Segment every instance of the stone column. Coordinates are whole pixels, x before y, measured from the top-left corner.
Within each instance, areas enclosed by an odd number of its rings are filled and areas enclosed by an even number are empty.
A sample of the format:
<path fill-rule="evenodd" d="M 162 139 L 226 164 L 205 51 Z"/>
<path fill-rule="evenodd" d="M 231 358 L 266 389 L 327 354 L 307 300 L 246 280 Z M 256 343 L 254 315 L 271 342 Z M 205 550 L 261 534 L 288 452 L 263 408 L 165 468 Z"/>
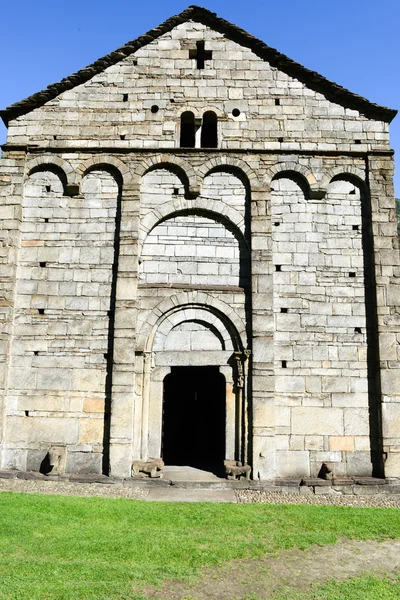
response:
<path fill-rule="evenodd" d="M 393 185 L 393 157 L 389 155 L 369 156 L 367 160 L 371 208 L 372 232 L 374 240 L 372 251 L 376 284 L 376 309 L 377 331 L 375 335 L 379 340 L 375 352 L 376 372 L 377 385 L 375 391 L 381 404 L 381 412 L 382 424 L 377 423 L 371 433 L 372 453 L 383 452 L 381 463 L 386 477 L 393 478 L 400 478 L 400 316 L 399 312 L 400 302 L 400 268 L 397 233 L 397 224 Z M 380 456 L 375 456 L 376 475 L 384 475 L 379 469 Z M 380 426 L 382 427 L 382 445 L 378 439 Z"/>
<path fill-rule="evenodd" d="M 226 416 L 225 439 L 225 460 L 235 460 L 235 442 L 237 433 L 236 430 L 236 395 L 234 390 L 232 368 L 230 365 L 219 366 L 220 373 L 225 377 L 226 385 Z"/>
<path fill-rule="evenodd" d="M 134 430 L 134 397 L 135 375 L 135 347 L 137 312 L 138 248 L 139 198 L 139 187 L 125 183 L 122 193 L 120 234 L 115 309 L 114 349 L 111 398 L 110 449 L 110 475 L 118 477 L 129 477 L 131 469 L 133 436 Z"/>

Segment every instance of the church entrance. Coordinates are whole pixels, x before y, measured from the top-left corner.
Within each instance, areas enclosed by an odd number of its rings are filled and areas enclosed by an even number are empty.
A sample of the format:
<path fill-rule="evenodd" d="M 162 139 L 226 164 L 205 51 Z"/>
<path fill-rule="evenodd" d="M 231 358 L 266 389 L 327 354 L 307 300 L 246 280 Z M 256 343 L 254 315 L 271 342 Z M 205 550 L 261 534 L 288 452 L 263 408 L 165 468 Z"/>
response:
<path fill-rule="evenodd" d="M 225 393 L 226 387 L 225 378 L 219 371 L 219 367 L 210 366 L 208 367 L 171 367 L 171 373 L 164 378 L 163 422 L 162 441 L 162 457 L 166 465 L 180 465 L 189 466 L 221 474 L 223 469 L 223 461 L 225 457 Z"/>

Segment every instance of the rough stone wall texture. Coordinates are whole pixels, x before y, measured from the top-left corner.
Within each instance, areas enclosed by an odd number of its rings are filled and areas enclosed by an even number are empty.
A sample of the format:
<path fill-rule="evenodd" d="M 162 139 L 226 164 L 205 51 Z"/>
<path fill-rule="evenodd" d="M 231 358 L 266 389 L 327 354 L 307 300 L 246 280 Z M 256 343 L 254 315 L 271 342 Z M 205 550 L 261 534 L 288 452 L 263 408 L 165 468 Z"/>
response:
<path fill-rule="evenodd" d="M 215 110 L 220 118 L 220 149 L 288 149 L 294 141 L 304 150 L 367 150 L 378 146 L 389 148 L 387 124 L 360 117 L 358 112 L 327 101 L 324 97 L 257 57 L 250 49 L 242 47 L 200 23 L 188 22 L 180 25 L 92 79 L 88 82 L 62 94 L 39 109 L 17 119 L 10 127 L 9 140 L 16 143 L 38 143 L 42 146 L 98 147 L 175 148 L 179 139 L 180 113 L 191 109 L 198 118 L 208 110 Z M 196 60 L 189 58 L 189 50 L 195 48 L 197 40 L 204 40 L 208 50 L 212 52 L 212 61 L 207 61 L 205 70 L 196 70 Z M 160 110 L 155 114 L 150 110 L 156 104 Z M 232 111 L 239 108 L 240 115 L 234 118 Z M 122 144 L 120 135 L 125 136 Z"/>
<path fill-rule="evenodd" d="M 40 171 L 28 176 L 24 187 L 21 247 L 19 251 L 13 334 L 8 383 L 8 398 L 6 440 L 13 459 L 3 458 L 19 468 L 37 468 L 49 443 L 67 444 L 70 450 L 67 469 L 75 470 L 74 459 L 85 453 L 84 460 L 100 469 L 103 438 L 104 396 L 109 324 L 111 269 L 114 258 L 114 240 L 115 216 L 118 187 L 112 176 L 104 172 L 92 171 L 82 181 L 81 196 L 73 198 L 63 196 L 63 186 L 58 176 L 50 171 Z"/>
<path fill-rule="evenodd" d="M 112 475 L 129 476 L 131 458 L 146 458 L 160 453 L 163 379 L 174 365 L 218 365 L 226 380 L 227 408 L 226 457 L 250 460 L 256 478 L 317 475 L 322 462 L 334 463 L 336 475 L 376 475 L 384 456 L 386 476 L 400 477 L 400 396 L 398 291 L 399 263 L 388 125 L 334 103 L 207 26 L 189 20 L 93 78 L 10 123 L 6 149 L 0 164 L 1 225 L 0 378 L 2 385 L 0 435 L 3 468 L 37 469 L 51 444 L 67 444 L 67 471 L 98 472 L 109 463 Z M 193 111 L 197 128 L 208 109 L 218 116 L 218 148 L 199 149 L 179 149 L 182 112 Z M 200 70 L 188 53 L 202 39 L 213 58 Z"/>
<path fill-rule="evenodd" d="M 277 460 L 287 464 L 288 456 L 298 460 L 298 470 L 306 473 L 311 467 L 312 475 L 316 476 L 323 462 L 336 462 L 336 474 L 370 473 L 368 387 L 365 305 L 360 190 L 352 183 L 338 179 L 330 184 L 326 196 L 322 199 L 305 198 L 299 185 L 289 179 L 279 179 L 273 184 L 272 203 L 274 282 L 275 336 L 275 360 Z"/>

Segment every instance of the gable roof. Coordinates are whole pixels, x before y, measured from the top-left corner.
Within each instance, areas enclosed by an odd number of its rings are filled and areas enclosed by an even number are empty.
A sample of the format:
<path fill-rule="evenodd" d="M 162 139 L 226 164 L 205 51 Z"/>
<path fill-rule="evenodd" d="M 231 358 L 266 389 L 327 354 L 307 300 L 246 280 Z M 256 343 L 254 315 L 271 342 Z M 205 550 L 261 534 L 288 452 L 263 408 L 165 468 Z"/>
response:
<path fill-rule="evenodd" d="M 372 103 L 366 99 L 332 82 L 315 72 L 304 67 L 240 28 L 219 17 L 214 13 L 204 8 L 192 5 L 179 14 L 170 18 L 157 27 L 96 61 L 90 65 L 35 94 L 0 111 L 0 115 L 7 126 L 11 120 L 42 106 L 62 93 L 86 82 L 109 67 L 117 63 L 147 44 L 170 31 L 177 26 L 189 20 L 201 23 L 224 35 L 242 46 L 249 48 L 254 54 L 288 75 L 302 82 L 311 89 L 322 94 L 330 101 L 358 111 L 368 118 L 387 122 L 391 122 L 398 111 Z"/>

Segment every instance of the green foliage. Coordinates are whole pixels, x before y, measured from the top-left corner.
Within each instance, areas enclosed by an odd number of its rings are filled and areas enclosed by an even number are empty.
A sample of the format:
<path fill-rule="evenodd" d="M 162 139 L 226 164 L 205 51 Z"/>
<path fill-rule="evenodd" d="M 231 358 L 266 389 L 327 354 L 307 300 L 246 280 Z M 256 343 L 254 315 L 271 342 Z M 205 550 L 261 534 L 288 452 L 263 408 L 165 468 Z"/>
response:
<path fill-rule="evenodd" d="M 169 578 L 185 579 L 204 566 L 214 566 L 236 558 L 249 558 L 288 548 L 306 548 L 313 544 L 333 544 L 342 538 L 380 540 L 400 537 L 400 511 L 396 509 L 375 509 L 329 506 L 289 506 L 143 502 L 121 499 L 83 498 L 16 494 L 1 492 L 0 500 L 0 598 L 18 600 L 106 600 L 143 600 L 145 584 L 157 584 Z"/>

